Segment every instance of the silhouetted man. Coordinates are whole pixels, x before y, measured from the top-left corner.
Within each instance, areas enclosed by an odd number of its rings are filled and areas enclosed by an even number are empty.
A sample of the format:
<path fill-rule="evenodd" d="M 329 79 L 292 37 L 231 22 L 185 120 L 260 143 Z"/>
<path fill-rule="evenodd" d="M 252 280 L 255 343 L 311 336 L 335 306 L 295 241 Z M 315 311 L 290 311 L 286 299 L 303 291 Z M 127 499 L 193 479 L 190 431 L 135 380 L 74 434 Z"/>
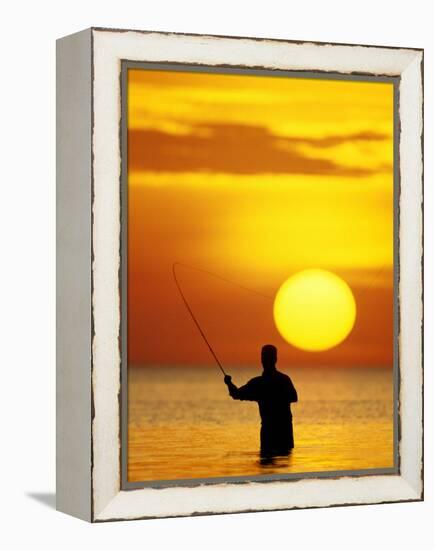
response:
<path fill-rule="evenodd" d="M 298 397 L 295 388 L 290 378 L 276 369 L 277 355 L 277 348 L 272 345 L 263 345 L 261 353 L 261 360 L 263 368 L 263 374 L 252 379 L 244 386 L 237 388 L 232 382 L 231 376 L 226 375 L 224 381 L 228 387 L 229 393 L 232 398 L 238 400 L 245 400 L 258 402 L 261 419 L 261 430 L 260 435 L 262 456 L 285 455 L 294 447 L 292 419 L 290 404 L 298 401 Z"/>

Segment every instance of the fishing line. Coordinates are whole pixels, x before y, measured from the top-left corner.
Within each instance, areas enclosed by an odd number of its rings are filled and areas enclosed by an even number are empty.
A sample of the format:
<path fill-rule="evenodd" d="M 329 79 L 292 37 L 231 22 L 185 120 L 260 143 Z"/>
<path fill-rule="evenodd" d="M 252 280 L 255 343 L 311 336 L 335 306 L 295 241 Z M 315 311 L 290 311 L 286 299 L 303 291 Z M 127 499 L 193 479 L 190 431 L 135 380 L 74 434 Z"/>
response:
<path fill-rule="evenodd" d="M 173 277 L 178 290 L 186 308 L 209 350 L 223 374 L 227 375 L 215 352 L 207 338 L 192 310 L 185 295 L 182 290 L 176 273 L 176 267 L 179 266 L 206 274 L 215 278 L 242 289 L 267 299 L 273 299 L 272 297 L 255 290 L 249 288 L 206 270 L 178 262 L 173 262 L 172 269 Z M 365 287 L 361 292 L 362 296 L 373 285 L 375 280 L 384 271 L 385 267 L 383 265 L 372 279 L 370 284 Z"/>
<path fill-rule="evenodd" d="M 249 292 L 257 295 L 267 299 L 273 299 L 272 296 L 267 295 L 258 291 L 242 285 L 231 280 L 225 278 L 210 271 L 179 262 L 176 262 L 172 265 L 176 266 L 180 266 L 192 270 L 206 274 L 220 280 Z"/>

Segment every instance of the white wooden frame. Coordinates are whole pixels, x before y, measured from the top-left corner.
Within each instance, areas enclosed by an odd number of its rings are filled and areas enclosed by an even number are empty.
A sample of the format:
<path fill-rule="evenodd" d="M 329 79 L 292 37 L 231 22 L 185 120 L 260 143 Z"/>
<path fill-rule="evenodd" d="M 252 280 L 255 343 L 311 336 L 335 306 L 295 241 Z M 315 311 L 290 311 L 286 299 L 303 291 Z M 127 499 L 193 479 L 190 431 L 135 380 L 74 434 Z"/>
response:
<path fill-rule="evenodd" d="M 57 301 L 57 509 L 90 521 L 101 521 L 187 515 L 420 500 L 423 496 L 423 440 L 422 275 L 423 234 L 422 221 L 423 187 L 423 54 L 422 50 L 223 37 L 112 30 L 94 28 L 60 39 L 57 45 L 58 150 L 57 154 L 58 210 Z M 120 298 L 119 286 L 120 258 L 120 179 L 121 171 L 120 134 L 120 73 L 122 60 L 261 68 L 265 69 L 392 76 L 399 77 L 400 174 L 399 221 L 399 412 L 399 474 L 239 483 L 121 490 L 120 443 Z"/>

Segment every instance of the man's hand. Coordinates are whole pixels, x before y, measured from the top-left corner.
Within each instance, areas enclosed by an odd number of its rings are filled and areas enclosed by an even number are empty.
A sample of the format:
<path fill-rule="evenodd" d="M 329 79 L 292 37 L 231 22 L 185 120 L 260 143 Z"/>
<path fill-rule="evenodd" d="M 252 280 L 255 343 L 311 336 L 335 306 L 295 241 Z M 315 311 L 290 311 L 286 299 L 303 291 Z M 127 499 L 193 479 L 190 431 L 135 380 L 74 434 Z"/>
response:
<path fill-rule="evenodd" d="M 224 379 L 224 383 L 227 385 L 229 385 L 231 383 L 232 379 L 233 378 L 229 375 L 225 375 Z"/>

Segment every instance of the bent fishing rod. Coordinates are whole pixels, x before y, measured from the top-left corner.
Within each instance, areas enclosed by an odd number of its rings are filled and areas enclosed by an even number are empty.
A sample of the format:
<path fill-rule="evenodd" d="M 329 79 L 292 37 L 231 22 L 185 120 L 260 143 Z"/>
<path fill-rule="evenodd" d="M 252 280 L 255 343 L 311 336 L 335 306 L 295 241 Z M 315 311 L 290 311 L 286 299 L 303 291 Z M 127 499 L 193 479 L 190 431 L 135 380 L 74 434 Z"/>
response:
<path fill-rule="evenodd" d="M 204 273 L 218 279 L 247 291 L 268 299 L 272 299 L 272 297 L 229 280 L 225 278 L 203 269 L 191 266 L 178 262 L 174 262 L 172 265 L 172 271 L 174 280 L 180 295 L 188 312 L 212 355 L 221 371 L 226 376 L 228 376 L 212 347 L 200 325 L 193 312 L 182 290 L 176 275 L 176 267 L 180 266 Z M 375 279 L 386 268 L 384 266 L 378 270 Z M 374 278 L 369 286 L 362 291 L 362 295 L 369 288 L 372 286 Z"/>
<path fill-rule="evenodd" d="M 175 283 L 177 287 L 181 297 L 191 317 L 203 339 L 221 371 L 226 377 L 227 374 L 213 349 L 201 327 L 192 310 L 182 290 L 176 275 L 176 265 L 183 265 L 176 262 L 172 266 L 172 271 Z"/>

